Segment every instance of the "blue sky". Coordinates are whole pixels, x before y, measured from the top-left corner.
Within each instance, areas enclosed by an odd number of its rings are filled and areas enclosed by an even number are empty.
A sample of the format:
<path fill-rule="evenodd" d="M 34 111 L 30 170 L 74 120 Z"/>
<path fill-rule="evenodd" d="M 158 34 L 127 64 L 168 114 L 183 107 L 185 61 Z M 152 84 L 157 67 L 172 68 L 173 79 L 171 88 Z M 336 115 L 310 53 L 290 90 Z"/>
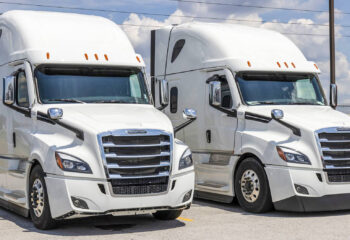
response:
<path fill-rule="evenodd" d="M 158 13 L 172 16 L 163 16 L 136 14 L 76 10 L 42 7 L 13 5 L 0 3 L 0 11 L 4 12 L 13 9 L 44 10 L 83 13 L 104 16 L 120 24 L 150 25 L 154 26 L 193 21 L 194 19 L 177 16 L 211 17 L 225 19 L 237 19 L 255 21 L 255 22 L 225 20 L 229 22 L 267 28 L 286 33 L 328 35 L 328 26 L 309 25 L 313 24 L 328 24 L 328 12 L 320 12 L 291 11 L 257 8 L 252 8 L 180 2 L 172 0 L 63 0 L 5 0 L 13 3 L 17 2 L 22 3 L 52 5 L 70 7 L 113 10 L 143 13 Z M 336 63 L 337 79 L 339 86 L 340 104 L 350 104 L 350 0 L 335 0 L 336 16 L 336 30 L 337 34 L 336 47 Z M 308 59 L 317 62 L 323 72 L 320 77 L 328 95 L 329 71 L 329 42 L 327 36 L 286 35 L 300 47 Z M 201 1 L 264 6 L 305 9 L 328 11 L 328 0 L 247 0 L 243 1 L 237 0 L 196 0 Z M 151 27 L 122 26 L 138 53 L 142 54 L 146 62 L 149 63 L 149 39 Z M 301 24 L 256 23 L 261 20 L 268 22 L 297 22 Z M 216 21 L 208 19 L 200 19 L 200 21 Z"/>

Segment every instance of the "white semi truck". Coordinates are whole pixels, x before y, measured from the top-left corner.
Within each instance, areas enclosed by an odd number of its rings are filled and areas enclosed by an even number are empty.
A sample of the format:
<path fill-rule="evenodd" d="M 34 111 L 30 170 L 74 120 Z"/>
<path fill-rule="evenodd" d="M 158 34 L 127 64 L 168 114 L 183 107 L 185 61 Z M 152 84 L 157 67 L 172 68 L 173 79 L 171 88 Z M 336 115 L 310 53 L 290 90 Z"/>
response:
<path fill-rule="evenodd" d="M 64 13 L 25 11 L 10 11 L 0 15 L 0 74 L 3 82 L 0 86 L 3 99 L 0 104 L 0 204 L 25 216 L 31 216 L 35 226 L 41 229 L 53 228 L 58 220 L 78 217 L 111 214 L 136 214 L 153 213 L 157 219 L 175 219 L 181 214 L 182 210 L 190 207 L 194 188 L 194 175 L 191 152 L 185 144 L 174 138 L 174 131 L 170 120 L 153 106 L 143 73 L 144 65 L 141 56 L 137 55 L 125 34 L 118 26 L 109 20 L 101 17 Z M 190 123 L 195 117 L 194 112 L 186 110 L 184 114 Z"/>
<path fill-rule="evenodd" d="M 177 137 L 190 146 L 192 150 L 195 168 L 195 196 L 229 203 L 235 196 L 244 210 L 254 212 L 265 212 L 274 206 L 276 210 L 299 211 L 318 211 L 350 209 L 350 117 L 332 108 L 336 98 L 336 88 L 332 88 L 332 104 L 328 104 L 318 78 L 320 71 L 315 63 L 307 60 L 299 49 L 286 37 L 276 32 L 262 29 L 230 24 L 216 23 L 189 23 L 181 25 L 165 27 L 151 32 L 151 65 L 152 89 L 156 105 L 163 110 L 175 125 L 183 123 L 181 109 L 186 106 L 197 109 L 197 119 L 195 123 L 178 132 Z"/>

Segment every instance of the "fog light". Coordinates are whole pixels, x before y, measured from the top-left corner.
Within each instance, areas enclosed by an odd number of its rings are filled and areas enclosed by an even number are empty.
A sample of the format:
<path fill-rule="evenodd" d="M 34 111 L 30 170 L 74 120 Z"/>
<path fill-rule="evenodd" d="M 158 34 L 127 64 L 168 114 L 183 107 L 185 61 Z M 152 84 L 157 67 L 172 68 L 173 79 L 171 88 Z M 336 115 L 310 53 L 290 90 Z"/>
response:
<path fill-rule="evenodd" d="M 183 198 L 183 202 L 185 202 L 189 200 L 190 200 L 190 199 L 192 195 L 192 190 L 191 190 L 185 194 Z"/>
<path fill-rule="evenodd" d="M 300 185 L 296 184 L 295 183 L 295 188 L 298 193 L 306 195 L 309 195 L 309 193 L 307 189 L 307 188 L 304 187 Z"/>
<path fill-rule="evenodd" d="M 89 209 L 87 203 L 83 200 L 78 198 L 72 197 L 71 197 L 73 204 L 75 207 L 83 209 Z"/>

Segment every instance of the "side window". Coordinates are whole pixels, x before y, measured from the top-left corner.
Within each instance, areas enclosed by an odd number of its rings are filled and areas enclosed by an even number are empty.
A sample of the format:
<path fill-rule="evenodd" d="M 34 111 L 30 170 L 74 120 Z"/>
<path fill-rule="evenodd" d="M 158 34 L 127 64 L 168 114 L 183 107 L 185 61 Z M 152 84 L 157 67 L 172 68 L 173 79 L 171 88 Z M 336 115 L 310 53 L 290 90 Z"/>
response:
<path fill-rule="evenodd" d="M 177 87 L 172 87 L 170 91 L 170 111 L 171 113 L 175 113 L 177 112 L 178 98 L 178 91 Z"/>
<path fill-rule="evenodd" d="M 227 78 L 223 76 L 221 79 L 222 79 L 221 84 L 221 101 L 222 99 L 221 103 L 221 107 L 224 108 L 231 109 L 232 107 L 232 99 L 230 89 L 228 83 L 226 79 Z"/>
<path fill-rule="evenodd" d="M 19 106 L 28 108 L 29 106 L 29 101 L 27 84 L 27 80 L 24 72 L 22 71 L 18 73 L 16 80 L 16 90 L 17 92 L 16 97 L 17 105 Z"/>
<path fill-rule="evenodd" d="M 173 63 L 180 53 L 183 48 L 185 44 L 185 40 L 183 39 L 181 39 L 177 41 L 174 46 L 171 59 L 171 63 Z"/>

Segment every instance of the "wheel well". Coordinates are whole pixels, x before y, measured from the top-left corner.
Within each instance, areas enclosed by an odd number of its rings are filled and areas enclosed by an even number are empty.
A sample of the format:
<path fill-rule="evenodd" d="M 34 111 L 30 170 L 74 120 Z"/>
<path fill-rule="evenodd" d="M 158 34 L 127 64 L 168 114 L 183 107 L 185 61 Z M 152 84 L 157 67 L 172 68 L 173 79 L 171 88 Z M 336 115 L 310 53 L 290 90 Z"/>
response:
<path fill-rule="evenodd" d="M 41 166 L 40 162 L 38 160 L 34 159 L 32 162 L 31 167 L 30 165 L 29 177 L 31 173 L 35 166 L 39 165 L 40 166 Z"/>

